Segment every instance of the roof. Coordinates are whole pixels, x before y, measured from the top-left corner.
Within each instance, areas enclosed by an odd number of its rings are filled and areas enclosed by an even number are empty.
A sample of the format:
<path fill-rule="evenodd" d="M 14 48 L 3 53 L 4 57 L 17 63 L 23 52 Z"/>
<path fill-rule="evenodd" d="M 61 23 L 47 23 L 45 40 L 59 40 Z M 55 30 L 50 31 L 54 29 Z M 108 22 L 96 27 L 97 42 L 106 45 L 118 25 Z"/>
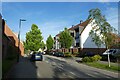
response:
<path fill-rule="evenodd" d="M 87 20 L 82 23 L 80 23 L 68 29 L 69 30 L 73 30 L 79 27 L 85 28 L 89 23 L 92 19 L 89 19 Z M 60 33 L 56 35 L 57 36 L 61 35 L 60 34 Z"/>
<path fill-rule="evenodd" d="M 69 30 L 73 30 L 79 27 L 82 27 L 83 28 L 87 26 L 91 19 L 89 19 L 87 20 L 82 23 L 80 23 L 68 29 Z"/>
<path fill-rule="evenodd" d="M 57 36 L 61 35 L 60 34 L 60 33 L 56 35 Z"/>

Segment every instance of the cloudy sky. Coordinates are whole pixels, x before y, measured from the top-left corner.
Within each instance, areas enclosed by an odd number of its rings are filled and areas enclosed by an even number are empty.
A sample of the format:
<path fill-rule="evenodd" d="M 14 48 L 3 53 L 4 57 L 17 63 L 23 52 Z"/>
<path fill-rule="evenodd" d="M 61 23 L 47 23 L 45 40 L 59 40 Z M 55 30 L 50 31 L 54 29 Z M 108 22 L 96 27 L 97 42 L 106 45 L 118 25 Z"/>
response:
<path fill-rule="evenodd" d="M 36 24 L 39 28 L 41 31 L 44 38 L 44 40 L 45 42 L 47 38 L 50 34 L 54 37 L 57 34 L 64 29 L 64 27 L 70 28 L 73 25 L 75 25 L 79 23 L 81 19 L 82 20 L 85 21 L 87 18 L 89 14 L 89 10 L 95 8 L 99 8 L 101 11 L 103 15 L 105 15 L 108 21 L 111 25 L 117 29 L 118 29 L 118 3 L 116 2 L 81 2 L 3 2 L 2 5 L 2 15 L 4 19 L 5 19 L 7 24 L 11 29 L 13 31 L 17 33 L 18 31 L 19 23 L 19 19 L 25 19 L 28 21 L 22 22 L 21 35 L 21 39 L 24 40 L 25 40 L 25 35 L 30 29 L 32 24 Z"/>

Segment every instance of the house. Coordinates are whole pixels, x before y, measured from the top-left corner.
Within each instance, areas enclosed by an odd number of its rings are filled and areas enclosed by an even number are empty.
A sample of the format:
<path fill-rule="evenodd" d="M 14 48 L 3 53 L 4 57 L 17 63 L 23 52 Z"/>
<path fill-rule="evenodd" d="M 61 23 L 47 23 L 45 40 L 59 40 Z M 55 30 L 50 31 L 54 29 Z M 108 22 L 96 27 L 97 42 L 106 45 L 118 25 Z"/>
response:
<path fill-rule="evenodd" d="M 96 29 L 98 27 L 96 23 L 95 25 L 95 20 L 93 19 L 89 19 L 83 22 L 81 20 L 80 23 L 74 26 L 73 24 L 72 27 L 67 30 L 69 30 L 71 35 L 74 39 L 74 41 L 71 47 L 72 48 L 79 48 L 79 50 L 77 51 L 82 52 L 95 52 L 97 50 L 98 52 L 98 48 L 92 40 L 92 39 L 89 35 L 89 33 L 94 26 L 96 26 Z M 60 44 L 58 40 L 59 36 L 59 34 L 57 34 L 54 38 L 55 40 L 54 49 L 61 49 L 61 48 Z M 105 52 L 105 46 L 106 45 L 102 44 L 99 50 L 100 52 L 101 50 L 101 54 L 104 50 Z"/>
<path fill-rule="evenodd" d="M 120 47 L 120 36 L 119 35 L 114 33 L 110 33 L 109 35 L 110 35 L 114 38 L 112 43 L 111 44 L 110 48 L 112 48 L 119 49 Z"/>
<path fill-rule="evenodd" d="M 13 31 L 12 33 L 12 31 L 7 25 L 3 19 L 2 22 L 2 54 L 4 55 L 2 55 L 4 59 L 7 55 L 12 55 L 10 53 L 11 50 L 12 52 L 11 53 L 16 53 L 16 55 L 19 51 L 18 50 L 18 43 L 19 39 L 17 37 L 14 33 Z M 24 47 L 22 42 L 20 42 L 20 47 L 19 48 L 21 56 L 24 56 Z"/>

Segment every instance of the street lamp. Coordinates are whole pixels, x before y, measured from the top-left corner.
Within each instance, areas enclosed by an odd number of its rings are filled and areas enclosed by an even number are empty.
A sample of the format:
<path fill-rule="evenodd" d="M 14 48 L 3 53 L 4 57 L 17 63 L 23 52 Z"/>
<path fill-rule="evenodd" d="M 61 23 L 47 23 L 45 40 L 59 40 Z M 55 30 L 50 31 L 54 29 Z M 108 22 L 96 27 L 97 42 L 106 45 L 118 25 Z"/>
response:
<path fill-rule="evenodd" d="M 20 35 L 21 23 L 23 21 L 27 21 L 24 19 L 20 19 L 19 24 L 19 28 L 18 39 L 19 39 L 18 44 L 18 53 L 19 51 L 17 58 L 18 56 L 17 61 L 18 62 L 19 62 L 19 58 L 20 48 Z"/>

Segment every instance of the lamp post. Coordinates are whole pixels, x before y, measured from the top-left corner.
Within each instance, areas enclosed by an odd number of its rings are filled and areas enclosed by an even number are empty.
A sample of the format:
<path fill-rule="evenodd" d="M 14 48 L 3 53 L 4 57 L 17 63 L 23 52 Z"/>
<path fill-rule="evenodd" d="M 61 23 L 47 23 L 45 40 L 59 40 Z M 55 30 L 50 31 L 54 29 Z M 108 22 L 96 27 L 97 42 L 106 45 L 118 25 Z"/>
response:
<path fill-rule="evenodd" d="M 20 19 L 19 23 L 19 27 L 18 40 L 19 40 L 18 43 L 18 53 L 17 58 L 17 62 L 19 62 L 19 58 L 20 48 L 20 35 L 21 23 L 23 21 L 27 21 L 24 19 Z"/>

